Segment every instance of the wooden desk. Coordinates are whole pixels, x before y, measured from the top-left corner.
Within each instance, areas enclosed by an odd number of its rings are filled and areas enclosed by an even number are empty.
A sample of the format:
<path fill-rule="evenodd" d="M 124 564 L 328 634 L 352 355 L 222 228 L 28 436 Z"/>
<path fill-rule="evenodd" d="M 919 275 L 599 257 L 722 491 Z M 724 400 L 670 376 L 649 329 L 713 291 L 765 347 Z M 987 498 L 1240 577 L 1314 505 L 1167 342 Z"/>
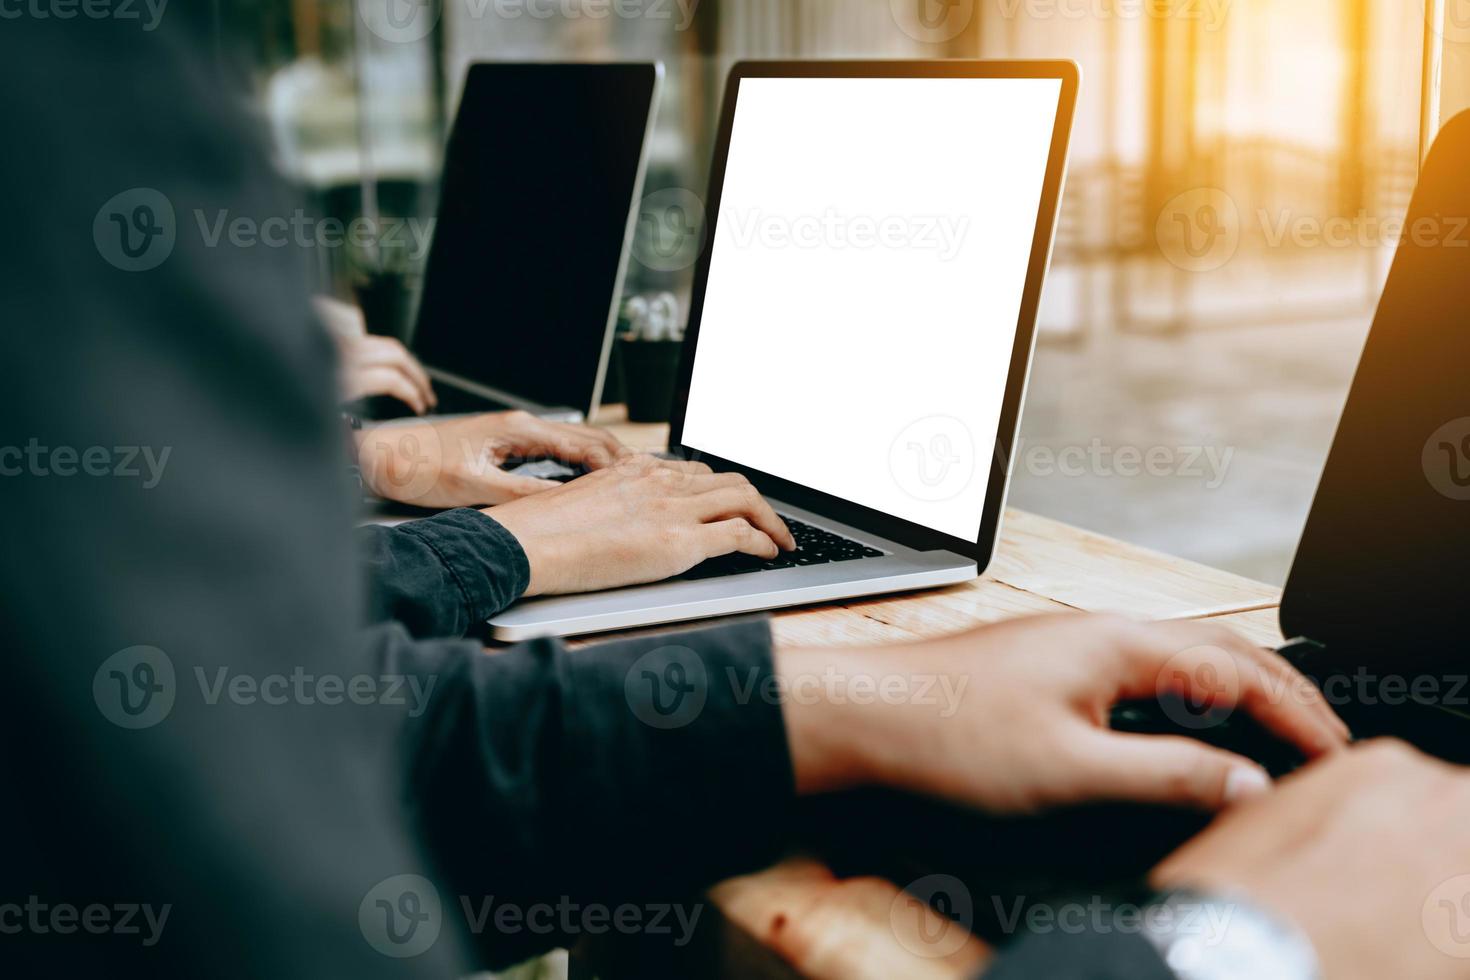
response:
<path fill-rule="evenodd" d="M 773 619 L 778 644 L 812 646 L 852 646 L 933 637 L 1013 617 L 1071 610 L 1116 613 L 1156 620 L 1209 618 L 1224 623 L 1264 646 L 1278 646 L 1282 641 L 1276 622 L 1281 590 L 1197 564 L 1137 547 L 1038 516 L 1012 510 L 1006 514 L 999 550 L 987 573 L 977 581 L 943 589 L 780 612 Z M 887 918 L 896 887 L 869 881 L 840 882 L 811 861 L 793 860 L 764 872 L 721 885 L 711 892 L 712 903 L 733 927 L 762 947 L 780 951 L 792 974 L 833 975 L 834 963 L 849 963 L 855 948 L 881 966 L 873 975 L 919 975 L 937 965 L 905 958 Z M 632 447 L 659 452 L 667 446 L 666 427 L 629 425 L 615 416 L 599 420 Z M 961 963 L 982 954 L 971 947 L 956 953 Z"/>

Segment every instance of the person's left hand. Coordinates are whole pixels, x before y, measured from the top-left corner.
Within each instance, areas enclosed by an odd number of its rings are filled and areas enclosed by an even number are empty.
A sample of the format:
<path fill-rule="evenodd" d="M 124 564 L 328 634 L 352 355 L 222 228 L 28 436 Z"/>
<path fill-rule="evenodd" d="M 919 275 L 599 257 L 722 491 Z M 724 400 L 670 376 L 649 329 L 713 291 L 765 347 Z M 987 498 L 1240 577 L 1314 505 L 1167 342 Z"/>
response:
<path fill-rule="evenodd" d="M 609 432 L 588 426 L 546 421 L 524 412 L 508 412 L 466 417 L 389 423 L 368 428 L 356 434 L 358 461 L 367 489 L 384 499 L 429 509 L 441 509 L 497 505 L 559 487 L 557 482 L 514 476 L 500 467 L 509 458 L 550 458 L 596 470 L 605 469 L 632 452 Z"/>

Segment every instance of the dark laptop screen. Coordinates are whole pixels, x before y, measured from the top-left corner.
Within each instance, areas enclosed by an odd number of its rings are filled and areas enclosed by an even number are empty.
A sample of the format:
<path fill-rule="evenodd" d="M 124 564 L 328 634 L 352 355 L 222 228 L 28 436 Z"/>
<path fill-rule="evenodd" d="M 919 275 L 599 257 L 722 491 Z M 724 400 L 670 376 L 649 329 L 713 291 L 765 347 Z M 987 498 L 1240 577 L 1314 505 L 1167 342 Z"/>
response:
<path fill-rule="evenodd" d="M 580 65 L 482 64 L 471 67 L 447 151 L 438 217 L 413 347 L 426 364 L 544 405 L 589 409 L 598 378 L 623 249 L 640 174 L 639 168 L 658 73 L 654 65 Z"/>
<path fill-rule="evenodd" d="M 1464 659 L 1466 590 L 1470 575 L 1470 117 L 1467 113 L 1448 124 L 1426 164 L 1407 219 L 1399 248 L 1288 584 L 1282 616 L 1287 636 L 1304 635 L 1350 655 L 1353 663 L 1367 666 L 1415 658 Z"/>

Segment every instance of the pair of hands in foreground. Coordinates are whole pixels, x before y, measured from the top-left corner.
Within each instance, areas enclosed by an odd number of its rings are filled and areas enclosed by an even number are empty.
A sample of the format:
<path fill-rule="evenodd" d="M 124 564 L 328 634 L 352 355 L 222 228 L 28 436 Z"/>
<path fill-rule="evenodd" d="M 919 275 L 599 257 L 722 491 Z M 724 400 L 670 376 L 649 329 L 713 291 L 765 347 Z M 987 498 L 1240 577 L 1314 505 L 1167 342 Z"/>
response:
<path fill-rule="evenodd" d="M 737 474 L 716 474 L 703 463 L 669 461 L 635 453 L 606 431 L 587 426 L 550 422 L 522 412 L 384 424 L 357 433 L 358 462 L 366 485 L 381 498 L 428 508 L 497 505 L 485 512 L 511 532 L 526 552 L 532 573 L 528 596 L 577 593 L 666 580 L 710 558 L 738 552 L 769 558 L 796 547 L 789 529 L 746 478 Z M 567 485 L 509 474 L 501 466 L 510 458 L 550 458 L 586 467 L 590 474 Z"/>
<path fill-rule="evenodd" d="M 1220 811 L 1210 827 L 1153 870 L 1150 883 L 1160 891 L 1186 887 L 1223 897 L 1241 896 L 1301 929 L 1315 946 L 1325 978 L 1470 977 L 1470 937 L 1462 931 L 1470 910 L 1470 775 L 1393 741 L 1347 748 L 1348 732 L 1313 685 L 1281 659 L 1219 626 L 1196 623 L 1143 624 L 1116 618 L 1078 615 L 1012 621 L 950 638 L 892 650 L 788 651 L 777 654 L 777 672 L 793 691 L 808 676 L 936 677 L 959 697 L 927 707 L 909 703 L 849 704 L 793 698 L 783 704 L 799 790 L 809 793 L 879 783 L 999 813 L 1024 813 L 1099 800 L 1150 802 Z M 835 880 L 823 869 L 799 866 L 770 872 L 784 908 L 772 917 L 771 881 L 757 902 L 749 879 L 726 883 L 715 893 L 726 912 L 812 977 L 973 976 L 991 954 L 978 940 L 946 944 L 932 959 L 916 953 L 923 945 L 892 932 L 913 914 L 894 916 L 895 903 L 906 901 L 892 884 L 874 879 Z M 1274 787 L 1251 761 L 1189 739 L 1121 734 L 1107 729 L 1108 710 L 1115 702 L 1167 696 L 1195 697 L 1220 709 L 1244 711 L 1314 761 Z M 899 940 L 874 947 L 875 935 Z"/>

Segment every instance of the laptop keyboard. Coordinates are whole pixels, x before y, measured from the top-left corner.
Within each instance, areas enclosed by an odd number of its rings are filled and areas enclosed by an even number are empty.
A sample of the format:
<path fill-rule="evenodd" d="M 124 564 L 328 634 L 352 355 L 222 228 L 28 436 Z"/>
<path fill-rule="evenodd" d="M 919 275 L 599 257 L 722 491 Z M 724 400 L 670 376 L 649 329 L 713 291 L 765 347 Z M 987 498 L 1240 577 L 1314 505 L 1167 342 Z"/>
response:
<path fill-rule="evenodd" d="M 685 580 L 703 580 L 764 571 L 844 562 L 883 556 L 883 552 L 839 535 L 804 523 L 782 515 L 797 544 L 796 552 L 783 552 L 774 559 L 768 560 L 744 554 L 734 554 L 706 561 L 678 578 Z"/>

